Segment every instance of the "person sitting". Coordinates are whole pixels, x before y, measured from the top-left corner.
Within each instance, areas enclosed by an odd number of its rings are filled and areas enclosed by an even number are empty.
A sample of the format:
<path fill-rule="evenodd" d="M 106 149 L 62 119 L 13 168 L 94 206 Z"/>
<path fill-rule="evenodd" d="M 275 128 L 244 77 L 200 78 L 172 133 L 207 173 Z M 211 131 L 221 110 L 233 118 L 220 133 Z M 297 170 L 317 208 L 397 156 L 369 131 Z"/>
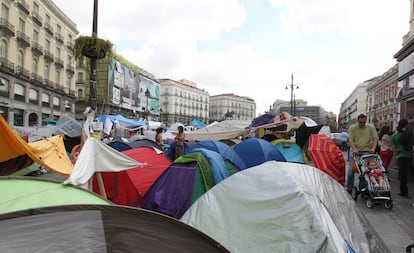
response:
<path fill-rule="evenodd" d="M 162 135 L 163 129 L 160 127 L 156 129 L 156 133 L 155 140 L 158 145 L 163 149 L 164 149 L 164 144 Z"/>
<path fill-rule="evenodd" d="M 178 128 L 178 132 L 176 136 L 175 137 L 176 146 L 175 147 L 175 159 L 183 155 L 184 151 L 184 145 L 185 137 L 184 128 L 183 126 L 179 126 Z"/>
<path fill-rule="evenodd" d="M 377 167 L 377 160 L 375 159 L 370 159 L 372 160 L 368 160 L 367 169 L 368 175 L 371 182 L 374 186 L 375 188 L 379 188 L 379 186 L 383 186 L 384 184 L 384 178 L 381 169 Z"/>

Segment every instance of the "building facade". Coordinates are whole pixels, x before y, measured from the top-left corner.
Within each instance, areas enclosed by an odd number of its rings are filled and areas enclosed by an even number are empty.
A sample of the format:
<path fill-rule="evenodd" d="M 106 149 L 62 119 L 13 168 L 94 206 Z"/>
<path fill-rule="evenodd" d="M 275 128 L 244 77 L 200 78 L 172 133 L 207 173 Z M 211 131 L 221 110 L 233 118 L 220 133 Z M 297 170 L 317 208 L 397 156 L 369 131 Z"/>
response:
<path fill-rule="evenodd" d="M 367 89 L 367 106 L 366 104 L 367 112 L 367 117 L 368 121 L 373 123 L 375 127 L 379 129 L 384 126 L 389 126 L 391 130 L 395 130 L 395 128 L 398 122 L 399 110 L 399 104 L 396 100 L 396 93 L 398 89 L 398 84 L 397 80 L 398 76 L 398 65 L 396 64 L 381 76 L 368 85 Z"/>
<path fill-rule="evenodd" d="M 398 85 L 399 89 L 397 93 L 397 102 L 399 102 L 398 115 L 398 120 L 403 118 L 414 117 L 414 67 L 413 63 L 414 59 L 414 1 L 410 0 L 410 29 L 407 34 L 403 38 L 402 47 L 393 57 L 397 59 L 398 65 Z"/>
<path fill-rule="evenodd" d="M 357 116 L 361 114 L 367 114 L 367 87 L 374 82 L 375 82 L 377 77 L 376 77 L 358 84 L 347 98 L 342 102 L 339 115 L 338 116 L 338 130 L 339 132 L 343 131 L 347 131 L 349 127 L 357 121 Z M 372 119 L 368 119 L 368 123 L 372 123 Z"/>
<path fill-rule="evenodd" d="M 217 121 L 221 121 L 226 119 L 243 120 L 253 120 L 256 114 L 256 104 L 254 100 L 248 97 L 240 96 L 230 93 L 228 94 L 222 94 L 218 95 L 210 96 L 210 122 Z"/>
<path fill-rule="evenodd" d="M 205 123 L 209 123 L 209 93 L 202 89 L 197 88 L 196 83 L 185 79 L 178 81 L 170 79 L 158 79 L 161 85 L 160 106 L 161 107 L 160 114 L 160 121 L 168 126 L 178 122 L 180 123 L 187 124 L 195 119 Z"/>
<path fill-rule="evenodd" d="M 68 18 L 51 0 L 20 1 L 4 0 L 1 4 L 0 31 L 0 110 L 3 116 L 10 125 L 21 126 L 38 126 L 47 120 L 55 120 L 65 113 L 73 116 L 75 109 L 75 69 L 73 51 L 74 39 L 78 33 L 75 23 Z"/>
<path fill-rule="evenodd" d="M 325 125 L 332 124 L 333 132 L 336 127 L 336 119 L 331 118 L 334 113 L 327 113 L 323 107 L 319 105 L 308 105 L 307 101 L 302 99 L 298 99 L 293 101 L 293 109 L 291 107 L 290 101 L 276 100 L 273 104 L 273 108 L 271 111 L 273 114 L 278 115 L 283 112 L 287 112 L 290 113 L 291 109 L 293 110 L 293 116 L 301 116 L 308 117 L 315 121 L 318 124 Z"/>

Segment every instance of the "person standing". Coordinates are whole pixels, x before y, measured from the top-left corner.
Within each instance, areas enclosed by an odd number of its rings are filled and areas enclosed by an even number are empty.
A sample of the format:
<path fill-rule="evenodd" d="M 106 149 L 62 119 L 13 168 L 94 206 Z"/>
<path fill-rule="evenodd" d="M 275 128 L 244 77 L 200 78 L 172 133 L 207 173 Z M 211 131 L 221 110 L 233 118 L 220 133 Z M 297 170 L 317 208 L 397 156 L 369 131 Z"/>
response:
<path fill-rule="evenodd" d="M 178 132 L 176 136 L 175 137 L 175 141 L 176 143 L 175 148 L 175 159 L 181 156 L 184 152 L 184 145 L 185 137 L 184 128 L 183 126 L 179 126 L 178 128 Z"/>
<path fill-rule="evenodd" d="M 388 170 L 390 162 L 393 156 L 393 151 L 391 146 L 391 142 L 390 129 L 388 126 L 383 126 L 380 131 L 379 134 L 379 146 L 380 150 L 379 153 L 384 166 L 385 170 Z"/>
<path fill-rule="evenodd" d="M 410 137 L 410 132 L 408 128 L 408 120 L 403 119 L 399 121 L 397 128 L 397 132 L 391 136 L 391 143 L 393 146 L 397 159 L 399 175 L 400 185 L 400 191 L 398 194 L 404 197 L 408 197 L 407 177 L 409 168 L 410 168 L 412 149 L 412 144 L 409 143 Z"/>
<path fill-rule="evenodd" d="M 164 144 L 162 136 L 163 129 L 160 127 L 156 129 L 155 143 L 156 142 L 163 150 L 164 148 Z"/>
<path fill-rule="evenodd" d="M 357 123 L 350 126 L 349 131 L 349 142 L 350 146 L 349 157 L 353 158 L 357 155 L 360 155 L 368 153 L 375 153 L 375 150 L 378 143 L 378 135 L 375 127 L 369 124 L 366 124 L 367 117 L 363 114 L 359 114 L 357 118 Z M 354 185 L 354 180 L 353 161 L 349 161 L 348 174 L 346 186 L 348 192 L 351 192 Z"/>

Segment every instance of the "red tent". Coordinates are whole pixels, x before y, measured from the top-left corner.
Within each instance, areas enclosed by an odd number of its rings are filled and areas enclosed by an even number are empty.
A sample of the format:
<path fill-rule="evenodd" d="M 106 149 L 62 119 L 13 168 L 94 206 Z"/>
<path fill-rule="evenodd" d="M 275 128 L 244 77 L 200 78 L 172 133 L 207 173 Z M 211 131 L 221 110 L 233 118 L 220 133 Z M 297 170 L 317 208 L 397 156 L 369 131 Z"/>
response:
<path fill-rule="evenodd" d="M 341 151 L 336 145 L 333 140 L 324 134 L 314 134 L 310 135 L 308 151 L 312 161 L 315 167 L 323 171 L 329 175 L 342 185 L 344 185 L 345 181 L 345 160 Z"/>
<path fill-rule="evenodd" d="M 158 153 L 156 149 L 144 146 L 124 151 L 122 153 L 140 162 L 145 164 L 144 166 L 131 169 L 120 172 L 101 172 L 106 193 L 108 199 L 116 204 L 129 206 L 140 207 L 147 191 L 154 182 L 172 162 L 162 153 Z M 97 180 L 93 180 L 93 191 L 100 194 L 99 188 Z"/>

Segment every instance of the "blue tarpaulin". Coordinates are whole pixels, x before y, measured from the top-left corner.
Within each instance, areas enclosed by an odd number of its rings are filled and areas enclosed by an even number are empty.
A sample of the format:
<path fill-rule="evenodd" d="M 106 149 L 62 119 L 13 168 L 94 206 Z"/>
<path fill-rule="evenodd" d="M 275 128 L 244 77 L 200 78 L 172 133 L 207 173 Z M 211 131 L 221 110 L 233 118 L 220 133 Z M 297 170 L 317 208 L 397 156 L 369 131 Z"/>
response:
<path fill-rule="evenodd" d="M 188 124 L 194 126 L 198 128 L 203 128 L 207 126 L 207 125 L 202 122 L 201 122 L 197 120 L 194 119 Z"/>

